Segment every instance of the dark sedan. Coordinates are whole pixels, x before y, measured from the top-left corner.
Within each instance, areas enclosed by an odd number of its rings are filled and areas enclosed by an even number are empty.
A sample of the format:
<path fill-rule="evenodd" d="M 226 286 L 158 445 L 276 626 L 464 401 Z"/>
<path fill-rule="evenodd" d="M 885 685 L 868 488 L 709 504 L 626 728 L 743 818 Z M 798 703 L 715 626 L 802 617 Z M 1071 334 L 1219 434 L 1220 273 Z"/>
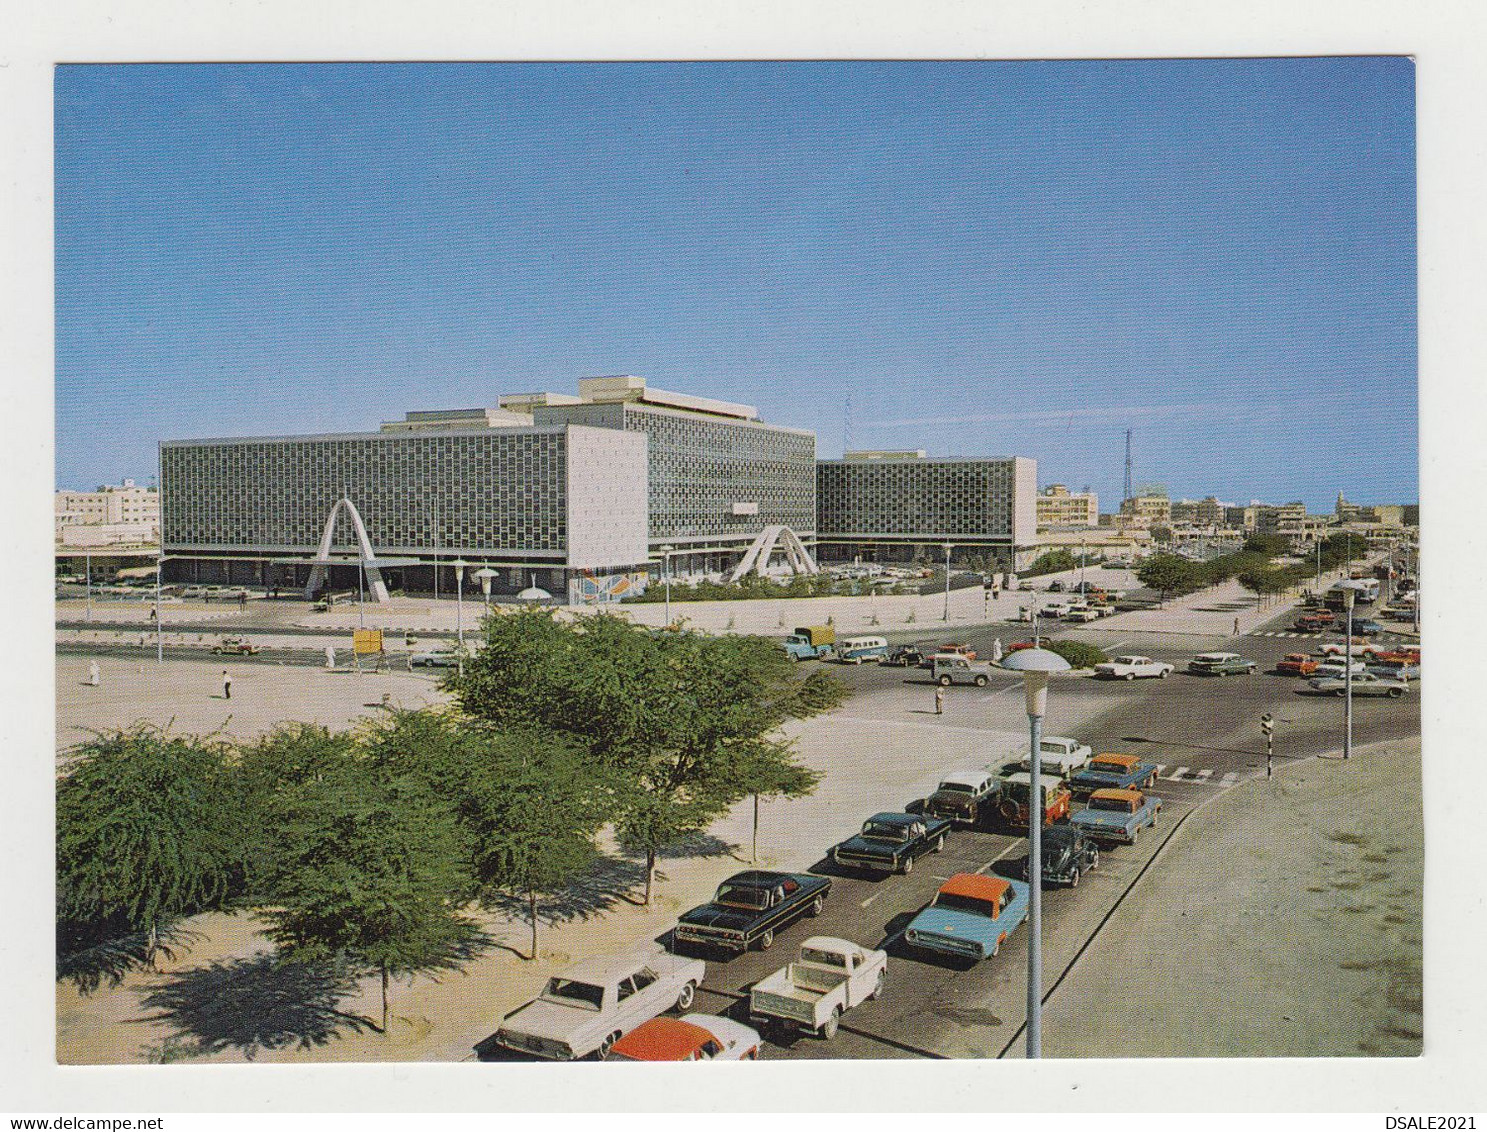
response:
<path fill-rule="evenodd" d="M 690 910 L 680 917 L 675 933 L 676 941 L 725 951 L 742 952 L 754 947 L 764 950 L 772 946 L 776 934 L 800 919 L 819 915 L 832 885 L 831 879 L 812 875 L 751 870 L 734 875 L 720 885 L 711 903 Z"/>
<path fill-rule="evenodd" d="M 917 857 L 941 850 L 952 827 L 952 821 L 933 816 L 902 813 L 878 813 L 865 822 L 860 833 L 834 847 L 829 856 L 838 865 L 878 873 L 909 873 Z"/>
<path fill-rule="evenodd" d="M 1385 631 L 1384 627 L 1377 621 L 1370 619 L 1359 619 L 1355 618 L 1352 623 L 1353 634 L 1364 636 L 1375 636 Z"/>

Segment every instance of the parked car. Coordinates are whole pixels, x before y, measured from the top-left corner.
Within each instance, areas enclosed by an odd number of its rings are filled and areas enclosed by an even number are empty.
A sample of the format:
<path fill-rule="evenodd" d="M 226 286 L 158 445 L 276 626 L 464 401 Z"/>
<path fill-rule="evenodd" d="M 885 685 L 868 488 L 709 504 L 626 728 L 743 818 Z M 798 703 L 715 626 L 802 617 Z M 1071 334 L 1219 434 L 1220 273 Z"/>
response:
<path fill-rule="evenodd" d="M 730 1019 L 713 1015 L 689 1014 L 679 1019 L 661 1016 L 643 1023 L 616 1041 L 608 1056 L 611 1061 L 725 1061 L 758 1059 L 762 1038 L 756 1030 Z"/>
<path fill-rule="evenodd" d="M 1290 653 L 1277 662 L 1275 670 L 1278 674 L 1299 677 L 1312 675 L 1320 664 L 1318 659 L 1303 653 Z"/>
<path fill-rule="evenodd" d="M 1074 607 L 1066 602 L 1054 602 L 1046 605 L 1040 610 L 1040 617 L 1059 619 L 1067 615 Z"/>
<path fill-rule="evenodd" d="M 998 811 L 1004 821 L 1016 828 L 1026 828 L 1029 823 L 1029 803 L 1031 783 L 1031 772 L 1018 770 L 1003 779 Z M 1068 818 L 1071 810 L 1072 795 L 1063 779 L 1040 773 L 1040 791 L 1043 803 L 1043 824 L 1048 825 Z"/>
<path fill-rule="evenodd" d="M 1364 671 L 1353 675 L 1351 682 L 1352 695 L 1365 696 L 1386 696 L 1397 699 L 1408 692 L 1410 686 L 1404 680 L 1389 678 Z M 1348 686 L 1345 678 L 1341 676 L 1322 676 L 1313 678 L 1309 682 L 1309 686 L 1314 692 L 1346 696 Z"/>
<path fill-rule="evenodd" d="M 1383 646 L 1367 641 L 1361 637 L 1353 637 L 1352 642 L 1352 652 L 1355 657 L 1376 658 L 1390 651 Z M 1346 641 L 1329 641 L 1319 646 L 1316 651 L 1320 656 L 1329 658 L 1344 657 L 1349 650 Z"/>
<path fill-rule="evenodd" d="M 1246 659 L 1234 653 L 1217 652 L 1199 654 L 1188 663 L 1187 669 L 1189 673 L 1200 675 L 1214 675 L 1221 676 L 1233 674 L 1252 675 L 1258 669 L 1255 661 Z"/>
<path fill-rule="evenodd" d="M 687 911 L 679 919 L 674 935 L 677 942 L 740 953 L 754 947 L 765 951 L 772 945 L 776 934 L 803 918 L 819 915 L 832 886 L 830 878 L 806 874 L 749 870 L 735 874 L 720 884 L 711 902 Z"/>
<path fill-rule="evenodd" d="M 1293 623 L 1293 627 L 1296 631 L 1305 632 L 1320 632 L 1328 628 L 1333 624 L 1335 617 L 1330 611 L 1322 610 L 1301 615 Z"/>
<path fill-rule="evenodd" d="M 1043 829 L 1039 837 L 1042 861 L 1042 878 L 1045 883 L 1065 884 L 1076 888 L 1082 875 L 1098 866 L 1100 851 L 1097 843 L 1068 823 L 1059 823 Z M 1029 879 L 1029 858 L 1024 860 L 1022 872 L 1025 880 Z"/>
<path fill-rule="evenodd" d="M 826 658 L 834 653 L 836 637 L 834 625 L 795 627 L 793 633 L 784 640 L 782 646 L 789 657 L 794 661 Z"/>
<path fill-rule="evenodd" d="M 457 667 L 459 660 L 459 654 L 454 648 L 423 648 L 410 654 L 408 660 L 409 667 L 435 667 L 444 668 Z"/>
<path fill-rule="evenodd" d="M 1065 588 L 1064 584 L 1059 580 L 1052 580 L 1047 587 L 1048 592 L 1063 592 Z"/>
<path fill-rule="evenodd" d="M 1404 661 L 1381 661 L 1366 667 L 1367 672 L 1385 679 L 1398 680 L 1406 683 L 1419 679 L 1421 675 L 1421 669 L 1420 665 Z"/>
<path fill-rule="evenodd" d="M 1071 825 L 1094 839 L 1119 841 L 1134 844 L 1138 841 L 1141 827 L 1155 827 L 1156 818 L 1162 806 L 1162 799 L 1134 790 L 1101 789 L 1094 792 L 1087 808 L 1072 814 Z"/>
<path fill-rule="evenodd" d="M 1366 618 L 1355 618 L 1352 623 L 1353 634 L 1366 637 L 1379 635 L 1385 630 L 1380 623 L 1372 619 Z"/>
<path fill-rule="evenodd" d="M 905 930 L 904 941 L 914 949 L 958 958 L 985 959 L 996 955 L 1007 938 L 1026 918 L 1028 913 L 1029 887 L 1021 882 L 978 873 L 958 873 L 942 883 L 931 903 L 916 915 Z"/>
<path fill-rule="evenodd" d="M 1147 677 L 1165 678 L 1175 670 L 1175 666 L 1166 662 L 1161 662 L 1145 656 L 1130 654 L 1115 657 L 1108 661 L 1094 665 L 1094 675 L 1099 678 L 1132 680 Z"/>
<path fill-rule="evenodd" d="M 835 1036 L 843 1014 L 861 1003 L 879 997 L 886 982 L 887 954 L 881 950 L 866 948 L 847 940 L 831 937 L 812 937 L 803 943 L 797 960 L 754 984 L 750 992 L 749 1008 L 750 1022 L 764 1030 L 787 1029 L 813 1033 L 827 1040 Z"/>
<path fill-rule="evenodd" d="M 622 1035 L 669 1009 L 688 1010 L 705 975 L 705 962 L 669 954 L 657 948 L 629 954 L 584 960 L 550 979 L 541 995 L 504 1017 L 495 1039 L 504 1048 L 550 1060 L 574 1060 L 590 1057 L 604 1058 Z"/>
<path fill-rule="evenodd" d="M 1093 608 L 1087 606 L 1071 608 L 1064 616 L 1062 620 L 1075 623 L 1089 623 L 1099 619 L 1100 613 Z"/>
<path fill-rule="evenodd" d="M 1143 762 L 1136 756 L 1118 753 L 1101 753 L 1093 758 L 1087 766 L 1073 775 L 1069 781 L 1070 788 L 1077 795 L 1090 794 L 1099 789 L 1127 789 L 1149 787 L 1156 782 L 1157 767 L 1153 764 Z"/>
<path fill-rule="evenodd" d="M 1404 646 L 1378 653 L 1375 658 L 1377 662 L 1385 664 L 1399 663 L 1420 664 L 1421 660 L 1421 649 L 1417 646 Z"/>
<path fill-rule="evenodd" d="M 992 665 L 985 661 L 971 661 L 957 654 L 936 654 L 932 659 L 932 673 L 934 681 L 941 686 L 950 686 L 954 684 L 966 684 L 984 688 L 987 684 L 993 671 Z"/>
<path fill-rule="evenodd" d="M 1001 781 L 994 770 L 986 768 L 973 768 L 954 771 L 945 775 L 935 790 L 924 803 L 924 811 L 927 815 L 948 820 L 954 824 L 973 826 L 982 825 L 994 810 L 1000 798 Z"/>
<path fill-rule="evenodd" d="M 256 655 L 259 651 L 259 647 L 246 638 L 233 636 L 229 636 L 221 639 L 211 650 L 214 654 L 225 655 Z"/>
<path fill-rule="evenodd" d="M 958 655 L 969 661 L 974 661 L 977 657 L 977 652 L 967 644 L 959 643 L 949 643 L 938 646 L 934 651 L 935 655 Z"/>
<path fill-rule="evenodd" d="M 929 815 L 885 812 L 876 814 L 867 820 L 859 833 L 835 846 L 829 854 L 837 865 L 878 873 L 911 873 L 915 858 L 930 853 L 938 853 L 943 849 L 952 824 L 949 819 Z"/>
<path fill-rule="evenodd" d="M 1040 772 L 1064 778 L 1068 778 L 1086 765 L 1092 757 L 1091 747 L 1073 738 L 1061 736 L 1045 736 L 1040 739 Z M 1019 765 L 1023 769 L 1030 769 L 1030 760 L 1024 758 Z"/>

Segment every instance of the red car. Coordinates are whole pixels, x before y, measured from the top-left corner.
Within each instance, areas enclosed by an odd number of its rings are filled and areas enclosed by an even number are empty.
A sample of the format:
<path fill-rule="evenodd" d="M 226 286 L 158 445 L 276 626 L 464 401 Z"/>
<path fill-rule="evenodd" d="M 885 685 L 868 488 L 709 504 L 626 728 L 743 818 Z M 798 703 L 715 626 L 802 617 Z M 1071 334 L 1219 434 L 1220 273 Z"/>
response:
<path fill-rule="evenodd" d="M 1286 656 L 1276 664 L 1275 671 L 1280 674 L 1298 676 L 1309 676 L 1313 674 L 1320 663 L 1317 659 L 1301 653 L 1293 653 Z"/>

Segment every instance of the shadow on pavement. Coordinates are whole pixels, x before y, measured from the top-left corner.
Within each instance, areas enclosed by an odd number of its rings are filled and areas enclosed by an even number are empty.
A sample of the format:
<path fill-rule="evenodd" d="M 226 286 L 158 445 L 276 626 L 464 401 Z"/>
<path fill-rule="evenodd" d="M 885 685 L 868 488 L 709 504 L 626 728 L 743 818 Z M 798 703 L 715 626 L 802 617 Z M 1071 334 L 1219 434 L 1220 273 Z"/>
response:
<path fill-rule="evenodd" d="M 280 963 L 271 952 L 249 958 L 220 961 L 170 976 L 142 995 L 143 1006 L 159 1012 L 144 1020 L 165 1021 L 176 1028 L 179 1035 L 193 1043 L 196 1055 L 238 1050 L 251 1060 L 259 1050 L 274 1050 L 295 1046 L 301 1049 L 324 1046 L 347 1029 L 357 1033 L 377 1028 L 370 1018 L 338 1010 L 338 1003 L 357 991 L 357 979 L 351 973 L 332 964 Z"/>

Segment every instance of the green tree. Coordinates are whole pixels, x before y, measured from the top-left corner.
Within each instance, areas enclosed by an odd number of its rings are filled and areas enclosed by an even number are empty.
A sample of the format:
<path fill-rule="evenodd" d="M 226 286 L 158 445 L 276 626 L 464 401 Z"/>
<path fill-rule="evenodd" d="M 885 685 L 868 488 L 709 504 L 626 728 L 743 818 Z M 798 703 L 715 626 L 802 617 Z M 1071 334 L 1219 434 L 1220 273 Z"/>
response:
<path fill-rule="evenodd" d="M 791 745 L 777 732 L 784 720 L 816 714 L 842 701 L 846 690 L 819 671 L 803 677 L 774 643 L 752 636 L 709 637 L 690 632 L 652 633 L 613 616 L 597 616 L 576 624 L 559 622 L 547 611 L 528 611 L 488 622 L 485 648 L 445 684 L 468 714 L 504 727 L 533 727 L 569 736 L 599 765 L 615 773 L 615 829 L 622 843 L 646 854 L 645 902 L 651 899 L 658 851 L 706 828 L 773 770 L 795 765 Z"/>
<path fill-rule="evenodd" d="M 1070 640 L 1045 641 L 1044 647 L 1062 657 L 1074 668 L 1090 668 L 1106 660 L 1106 654 L 1096 646 L 1082 642 Z"/>
<path fill-rule="evenodd" d="M 1043 553 L 1021 574 L 1024 578 L 1078 568 L 1078 561 L 1075 555 L 1066 549 L 1058 549 Z"/>
<path fill-rule="evenodd" d="M 1137 567 L 1136 574 L 1144 586 L 1157 590 L 1163 602 L 1170 595 L 1193 592 L 1202 584 L 1200 574 L 1195 564 L 1177 555 L 1158 554 L 1150 557 Z"/>
<path fill-rule="evenodd" d="M 105 936 L 137 933 L 143 937 L 142 952 L 122 959 L 153 963 L 163 933 L 182 917 L 225 906 L 241 886 L 247 825 L 227 768 L 225 745 L 192 737 L 172 736 L 143 724 L 131 730 L 101 735 L 78 745 L 75 760 L 56 788 L 57 904 L 61 952 L 98 944 Z"/>
<path fill-rule="evenodd" d="M 479 936 L 472 922 L 459 911 L 470 886 L 468 843 L 452 806 L 426 782 L 413 775 L 385 776 L 358 754 L 327 767 L 307 781 L 285 787 L 267 805 L 283 844 L 267 880 L 274 904 L 263 911 L 267 932 L 287 962 L 333 961 L 380 974 L 382 1033 L 389 1027 L 389 978 L 455 967 Z"/>

